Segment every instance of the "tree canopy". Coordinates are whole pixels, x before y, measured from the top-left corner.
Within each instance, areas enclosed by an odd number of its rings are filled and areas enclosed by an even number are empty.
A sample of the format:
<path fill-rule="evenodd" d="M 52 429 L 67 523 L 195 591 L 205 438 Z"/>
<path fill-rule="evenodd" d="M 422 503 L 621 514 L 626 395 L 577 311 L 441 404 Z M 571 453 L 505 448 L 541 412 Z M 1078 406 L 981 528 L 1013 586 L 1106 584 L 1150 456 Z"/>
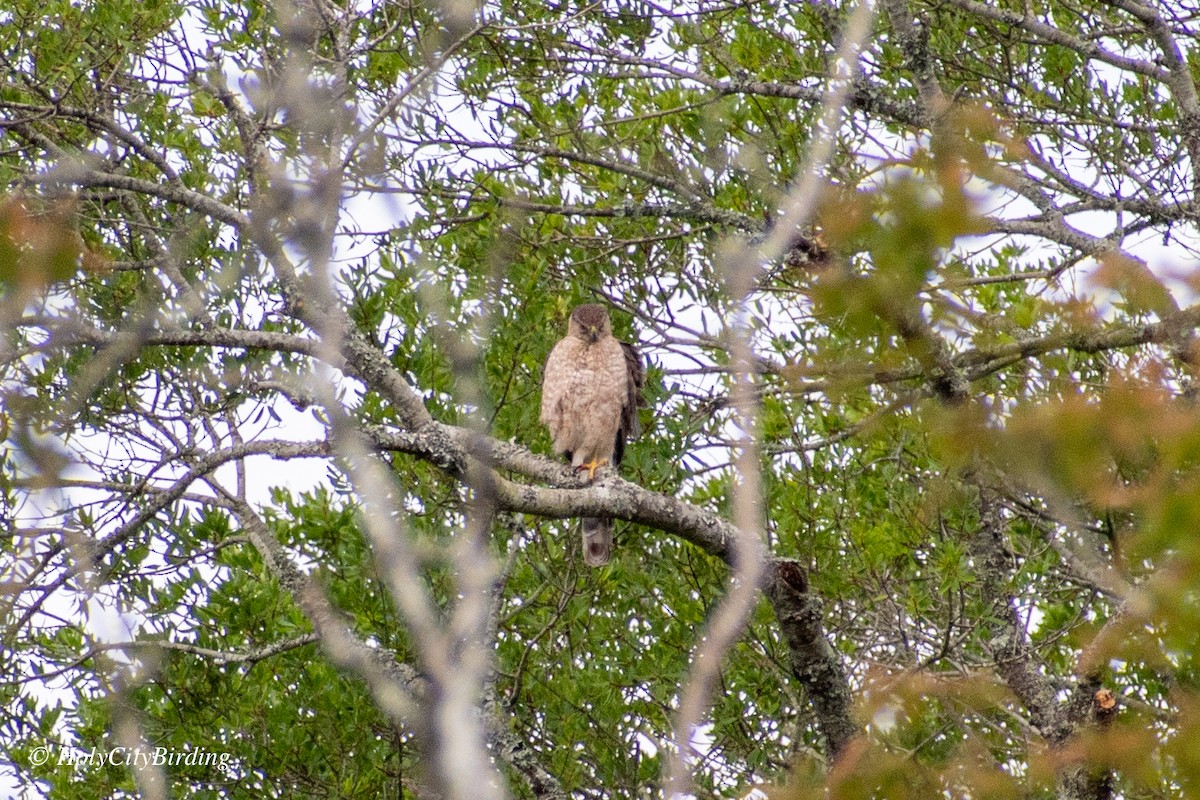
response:
<path fill-rule="evenodd" d="M 779 798 L 963 797 L 1146 798 L 1200 794 L 1200 411 L 1196 403 L 1200 196 L 1200 5 L 1194 0 L 944 0 L 445 3 L 221 0 L 10 0 L 0 12 L 0 509 L 3 516 L 0 779 L 30 796 L 516 798 L 742 797 L 757 788 Z M 554 458 L 538 417 L 541 365 L 575 304 L 605 302 L 619 335 L 648 359 L 648 401 L 622 467 L 590 484 Z M 579 554 L 578 517 L 617 518 L 614 562 L 592 571 Z M 169 754 L 136 766 L 114 752 Z"/>

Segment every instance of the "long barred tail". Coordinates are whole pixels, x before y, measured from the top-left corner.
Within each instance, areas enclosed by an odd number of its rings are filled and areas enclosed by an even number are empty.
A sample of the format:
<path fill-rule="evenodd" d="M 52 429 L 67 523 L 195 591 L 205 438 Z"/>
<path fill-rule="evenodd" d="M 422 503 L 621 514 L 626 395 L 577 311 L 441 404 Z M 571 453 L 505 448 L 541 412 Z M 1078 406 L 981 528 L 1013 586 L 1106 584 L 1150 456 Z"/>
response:
<path fill-rule="evenodd" d="M 601 518 L 582 518 L 582 527 L 584 561 L 588 566 L 597 567 L 607 564 L 611 557 L 613 546 L 613 518 L 599 517 Z"/>

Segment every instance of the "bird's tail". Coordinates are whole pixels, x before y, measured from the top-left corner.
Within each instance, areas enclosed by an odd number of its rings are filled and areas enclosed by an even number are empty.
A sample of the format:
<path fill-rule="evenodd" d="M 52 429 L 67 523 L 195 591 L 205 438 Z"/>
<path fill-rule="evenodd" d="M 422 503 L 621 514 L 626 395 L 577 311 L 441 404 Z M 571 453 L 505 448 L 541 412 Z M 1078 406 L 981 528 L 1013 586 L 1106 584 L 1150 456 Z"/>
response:
<path fill-rule="evenodd" d="M 584 558 L 585 564 L 592 567 L 599 567 L 608 563 L 611 557 L 613 546 L 613 519 L 606 517 L 582 518 L 582 531 Z"/>

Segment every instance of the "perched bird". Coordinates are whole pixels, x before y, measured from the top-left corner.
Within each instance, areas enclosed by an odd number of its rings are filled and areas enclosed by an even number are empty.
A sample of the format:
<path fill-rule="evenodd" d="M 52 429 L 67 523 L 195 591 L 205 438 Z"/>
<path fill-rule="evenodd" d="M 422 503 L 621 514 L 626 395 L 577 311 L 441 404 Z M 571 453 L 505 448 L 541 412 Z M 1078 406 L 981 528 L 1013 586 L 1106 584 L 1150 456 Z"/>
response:
<path fill-rule="evenodd" d="M 637 409 L 642 403 L 644 372 L 642 360 L 634 347 L 614 338 L 607 308 L 598 304 L 585 304 L 575 308 L 570 316 L 567 335 L 551 350 L 544 369 L 540 420 L 548 427 L 556 453 L 563 454 L 577 470 L 587 470 L 589 482 L 598 468 L 607 464 L 619 467 L 627 441 L 638 433 Z M 584 562 L 590 566 L 601 566 L 610 561 L 613 541 L 613 521 L 609 516 L 582 519 Z"/>

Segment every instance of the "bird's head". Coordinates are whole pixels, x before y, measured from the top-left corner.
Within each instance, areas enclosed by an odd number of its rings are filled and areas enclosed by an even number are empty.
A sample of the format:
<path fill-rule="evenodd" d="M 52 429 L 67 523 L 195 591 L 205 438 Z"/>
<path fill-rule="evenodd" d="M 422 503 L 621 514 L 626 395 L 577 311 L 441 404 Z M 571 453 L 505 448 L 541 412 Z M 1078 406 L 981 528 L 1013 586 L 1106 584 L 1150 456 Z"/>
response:
<path fill-rule="evenodd" d="M 569 323 L 569 334 L 591 344 L 612 333 L 611 324 L 607 310 L 602 304 L 585 304 L 576 307 L 572 312 Z"/>

